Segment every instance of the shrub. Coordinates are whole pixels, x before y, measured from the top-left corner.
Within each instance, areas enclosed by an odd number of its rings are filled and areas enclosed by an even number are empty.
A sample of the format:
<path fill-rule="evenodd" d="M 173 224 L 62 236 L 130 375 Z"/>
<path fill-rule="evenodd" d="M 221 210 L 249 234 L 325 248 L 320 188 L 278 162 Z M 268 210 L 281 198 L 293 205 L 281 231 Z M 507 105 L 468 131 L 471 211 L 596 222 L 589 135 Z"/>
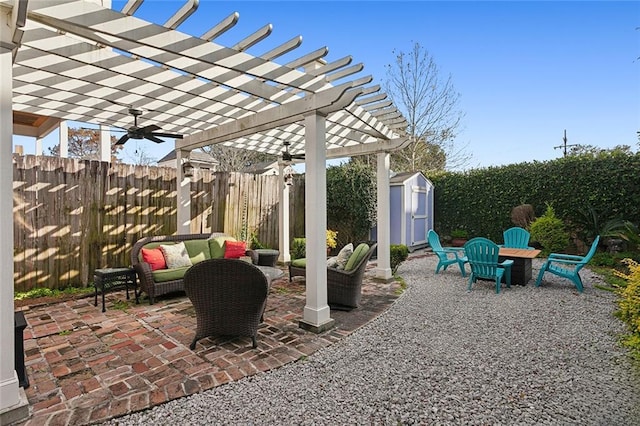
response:
<path fill-rule="evenodd" d="M 398 267 L 408 258 L 409 251 L 407 246 L 402 244 L 391 244 L 390 247 L 390 266 L 394 275 L 397 271 Z"/>
<path fill-rule="evenodd" d="M 290 253 L 292 260 L 303 258 L 306 256 L 306 242 L 305 238 L 294 238 L 290 249 Z"/>
<path fill-rule="evenodd" d="M 460 239 L 466 239 L 469 237 L 469 233 L 465 229 L 457 228 L 451 231 L 451 238 Z"/>
<path fill-rule="evenodd" d="M 626 285 L 617 287 L 616 291 L 620 297 L 618 303 L 619 309 L 616 313 L 616 316 L 626 323 L 629 330 L 629 334 L 623 338 L 623 344 L 631 349 L 635 358 L 640 359 L 640 264 L 632 259 L 625 259 L 623 262 L 627 264 L 629 269 L 629 273 L 615 272 L 616 275 L 626 280 Z"/>
<path fill-rule="evenodd" d="M 260 242 L 258 237 L 256 233 L 252 232 L 250 235 L 250 247 L 253 249 L 264 249 L 269 248 L 261 242 Z"/>
<path fill-rule="evenodd" d="M 376 218 L 377 195 L 376 188 L 376 176 L 373 169 L 364 164 L 352 161 L 338 166 L 331 166 L 327 168 L 326 175 L 327 186 L 326 190 L 327 198 L 327 227 L 340 233 L 336 243 L 341 246 L 351 242 L 361 241 L 367 238 Z"/>
<path fill-rule="evenodd" d="M 537 242 L 543 246 L 543 253 L 547 254 L 551 252 L 561 252 L 566 250 L 569 240 L 569 236 L 565 229 L 564 222 L 555 216 L 555 212 L 552 206 L 548 204 L 544 215 L 533 221 L 530 227 L 531 240 Z"/>

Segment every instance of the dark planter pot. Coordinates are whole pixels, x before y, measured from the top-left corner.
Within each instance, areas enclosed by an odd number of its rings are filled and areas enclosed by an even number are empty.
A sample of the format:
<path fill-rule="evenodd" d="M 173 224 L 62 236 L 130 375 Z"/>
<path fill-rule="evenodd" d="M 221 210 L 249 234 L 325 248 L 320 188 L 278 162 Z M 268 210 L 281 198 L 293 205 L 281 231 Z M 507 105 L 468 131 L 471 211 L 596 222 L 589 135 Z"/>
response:
<path fill-rule="evenodd" d="M 461 238 L 453 238 L 451 242 L 451 245 L 455 247 L 463 247 L 464 245 L 468 240 L 469 239 Z"/>

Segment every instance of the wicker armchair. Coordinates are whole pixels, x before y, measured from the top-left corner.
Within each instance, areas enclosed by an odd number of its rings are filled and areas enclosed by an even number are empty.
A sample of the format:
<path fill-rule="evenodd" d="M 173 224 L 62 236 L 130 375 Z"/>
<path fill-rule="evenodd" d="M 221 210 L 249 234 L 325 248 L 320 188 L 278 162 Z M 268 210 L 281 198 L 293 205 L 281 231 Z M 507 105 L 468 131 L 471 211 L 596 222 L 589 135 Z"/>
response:
<path fill-rule="evenodd" d="M 360 303 L 362 291 L 361 291 L 364 274 L 368 261 L 378 246 L 375 242 L 369 249 L 365 255 L 353 269 L 348 271 L 331 268 L 327 268 L 327 281 L 328 303 L 332 309 L 341 310 L 351 310 L 358 307 Z M 305 276 L 306 271 L 304 267 L 296 267 L 289 264 L 289 273 L 290 281 L 295 276 Z"/>
<path fill-rule="evenodd" d="M 267 277 L 258 267 L 244 261 L 231 259 L 210 259 L 198 263 L 187 270 L 184 277 L 184 288 L 195 309 L 197 322 L 196 334 L 189 348 L 194 350 L 197 340 L 207 337 L 217 335 L 228 336 L 251 336 L 253 349 L 257 347 L 257 331 L 265 309 L 269 285 Z"/>

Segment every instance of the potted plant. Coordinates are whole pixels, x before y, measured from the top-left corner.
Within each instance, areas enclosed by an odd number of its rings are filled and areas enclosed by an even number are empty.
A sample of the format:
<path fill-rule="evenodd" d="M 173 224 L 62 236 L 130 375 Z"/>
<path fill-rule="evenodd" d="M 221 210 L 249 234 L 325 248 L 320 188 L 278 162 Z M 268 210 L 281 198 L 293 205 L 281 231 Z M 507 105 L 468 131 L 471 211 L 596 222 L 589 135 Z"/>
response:
<path fill-rule="evenodd" d="M 326 237 L 327 255 L 329 255 L 332 249 L 335 249 L 337 245 L 337 240 L 336 240 L 338 232 L 333 230 L 327 230 L 326 233 Z"/>
<path fill-rule="evenodd" d="M 462 247 L 468 240 L 468 233 L 465 229 L 458 228 L 451 231 L 452 242 L 451 240 L 451 245 L 455 247 Z"/>
<path fill-rule="evenodd" d="M 294 238 L 291 246 L 290 251 L 292 259 L 298 259 L 306 257 L 306 240 L 303 236 L 298 238 Z M 326 232 L 326 237 L 327 255 L 329 255 L 331 250 L 337 248 L 337 237 L 338 231 L 328 230 Z"/>

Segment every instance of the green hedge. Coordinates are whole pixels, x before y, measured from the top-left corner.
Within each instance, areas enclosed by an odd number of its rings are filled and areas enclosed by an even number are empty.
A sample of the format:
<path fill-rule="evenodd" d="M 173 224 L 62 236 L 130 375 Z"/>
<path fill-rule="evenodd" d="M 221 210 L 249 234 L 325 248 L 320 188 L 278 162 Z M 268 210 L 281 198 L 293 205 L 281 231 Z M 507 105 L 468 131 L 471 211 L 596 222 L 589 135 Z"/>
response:
<path fill-rule="evenodd" d="M 532 204 L 538 217 L 544 214 L 547 204 L 552 205 L 558 218 L 569 224 L 581 221 L 581 213 L 591 207 L 605 216 L 602 220 L 619 217 L 638 224 L 640 220 L 640 154 L 602 154 L 598 156 L 572 156 L 545 162 L 530 162 L 498 167 L 476 169 L 466 172 L 430 174 L 425 173 L 434 184 L 434 222 L 436 231 L 444 235 L 458 228 L 469 230 L 470 236 L 482 236 L 501 242 L 503 230 L 513 226 L 510 217 L 512 208 L 521 204 Z"/>

